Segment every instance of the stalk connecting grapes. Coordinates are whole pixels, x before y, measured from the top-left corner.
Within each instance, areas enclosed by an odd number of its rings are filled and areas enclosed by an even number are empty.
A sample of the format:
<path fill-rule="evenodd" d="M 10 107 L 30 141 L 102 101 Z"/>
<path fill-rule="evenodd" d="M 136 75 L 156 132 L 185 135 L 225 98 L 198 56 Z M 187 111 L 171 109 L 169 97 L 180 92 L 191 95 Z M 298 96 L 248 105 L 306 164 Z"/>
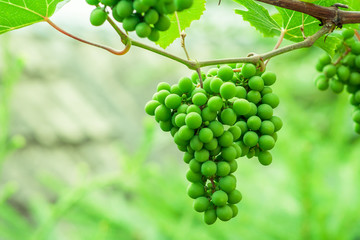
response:
<path fill-rule="evenodd" d="M 340 94 L 346 87 L 346 91 L 350 94 L 349 102 L 355 107 L 353 114 L 354 128 L 356 133 L 360 134 L 360 42 L 355 40 L 354 35 L 354 30 L 349 29 L 343 31 L 342 34 L 343 40 L 336 50 L 336 55 L 333 60 L 326 54 L 320 57 L 316 67 L 317 71 L 322 72 L 315 80 L 315 83 L 318 89 L 323 91 L 329 88 L 335 93 Z"/>
<path fill-rule="evenodd" d="M 108 5 L 111 9 L 113 18 L 117 21 L 122 23 L 124 29 L 129 32 L 135 31 L 138 36 L 142 38 L 147 38 L 152 41 L 156 41 L 160 39 L 159 31 L 164 31 L 168 30 L 171 24 L 170 18 L 167 16 L 176 12 L 182 11 L 191 7 L 194 0 L 121 0 L 86 0 L 88 4 L 97 6 L 92 12 L 90 16 L 90 23 L 95 26 L 100 26 L 106 21 L 108 13 L 105 11 Z M 102 7 L 98 5 L 102 3 Z"/>
<path fill-rule="evenodd" d="M 233 173 L 237 170 L 238 166 L 236 159 L 245 156 L 249 158 L 256 156 L 261 164 L 268 165 L 272 162 L 272 154 L 268 151 L 273 148 L 277 139 L 277 133 L 282 127 L 282 122 L 280 118 L 273 115 L 273 109 L 279 105 L 279 99 L 270 86 L 276 82 L 276 75 L 271 72 L 262 72 L 254 65 L 249 63 L 244 65 L 240 64 L 233 66 L 224 65 L 219 68 L 212 68 L 206 74 L 202 72 L 203 88 L 201 86 L 198 74 L 194 73 L 191 78 L 185 77 L 181 78 L 178 83 L 171 86 L 164 82 L 158 84 L 157 91 L 146 105 L 145 110 L 147 114 L 154 116 L 163 131 L 170 132 L 180 151 L 184 152 L 183 160 L 189 167 L 186 177 L 190 184 L 187 190 L 188 195 L 194 199 L 193 208 L 198 212 L 204 212 L 204 220 L 206 224 L 213 224 L 218 218 L 223 221 L 227 221 L 239 214 L 236 204 L 242 200 L 242 194 L 236 188 L 236 179 Z"/>

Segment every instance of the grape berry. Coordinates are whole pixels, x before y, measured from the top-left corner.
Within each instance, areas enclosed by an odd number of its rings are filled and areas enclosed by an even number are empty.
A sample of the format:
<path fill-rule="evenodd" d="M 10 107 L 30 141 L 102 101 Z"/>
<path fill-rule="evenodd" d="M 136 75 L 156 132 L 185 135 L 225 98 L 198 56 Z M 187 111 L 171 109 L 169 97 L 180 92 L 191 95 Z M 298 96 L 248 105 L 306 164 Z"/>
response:
<path fill-rule="evenodd" d="M 147 38 L 152 41 L 158 41 L 160 36 L 158 31 L 165 31 L 169 29 L 171 24 L 170 18 L 166 15 L 172 14 L 176 11 L 181 11 L 189 8 L 193 5 L 193 0 L 163 0 L 159 1 L 155 0 L 85 0 L 88 4 L 97 6 L 92 12 L 90 16 L 90 23 L 95 26 L 100 26 L 106 21 L 107 15 L 106 8 L 107 6 L 111 8 L 113 18 L 117 21 L 122 23 L 125 30 L 130 32 L 135 31 L 138 36 L 142 38 Z"/>
<path fill-rule="evenodd" d="M 202 72 L 203 88 L 200 87 L 198 74 L 194 73 L 191 78 L 185 77 L 181 78 L 178 83 L 173 85 L 163 82 L 158 84 L 157 91 L 146 105 L 145 110 L 147 114 L 154 116 L 163 131 L 170 132 L 180 151 L 184 152 L 183 160 L 189 167 L 186 177 L 190 184 L 186 192 L 194 201 L 193 206 L 196 212 L 204 212 L 204 222 L 212 225 L 218 218 L 223 221 L 227 221 L 239 214 L 236 204 L 242 200 L 242 194 L 236 188 L 236 179 L 233 173 L 239 168 L 236 159 L 245 156 L 249 158 L 257 156 L 260 163 L 268 166 L 272 161 L 272 156 L 269 151 L 273 148 L 277 139 L 277 132 L 282 128 L 282 122 L 280 118 L 273 115 L 273 109 L 279 105 L 279 98 L 272 91 L 270 86 L 276 82 L 276 75 L 271 72 L 262 72 L 254 65 L 249 63 L 244 65 L 240 64 L 233 66 L 224 65 L 219 68 L 211 68 L 206 75 Z M 241 68 L 241 72 L 236 71 L 232 68 Z"/>

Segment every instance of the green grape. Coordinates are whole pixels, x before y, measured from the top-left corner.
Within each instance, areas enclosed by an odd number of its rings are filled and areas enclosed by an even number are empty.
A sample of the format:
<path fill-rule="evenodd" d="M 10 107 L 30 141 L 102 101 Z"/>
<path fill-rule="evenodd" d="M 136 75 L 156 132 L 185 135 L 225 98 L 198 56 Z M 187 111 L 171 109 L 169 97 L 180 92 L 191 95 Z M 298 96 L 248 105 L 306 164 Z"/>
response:
<path fill-rule="evenodd" d="M 236 205 L 232 204 L 228 205 L 231 207 L 233 213 L 232 218 L 236 217 L 238 214 L 238 209 Z"/>
<path fill-rule="evenodd" d="M 266 120 L 270 119 L 273 115 L 273 109 L 270 105 L 266 104 L 262 104 L 258 106 L 257 114 L 262 120 Z"/>
<path fill-rule="evenodd" d="M 272 149 L 275 145 L 275 141 L 274 138 L 268 135 L 262 135 L 259 139 L 259 147 L 264 150 L 268 150 Z"/>
<path fill-rule="evenodd" d="M 354 66 L 354 63 L 356 56 L 352 54 L 348 54 L 343 60 L 343 64 L 348 66 L 350 67 Z"/>
<path fill-rule="evenodd" d="M 171 119 L 171 110 L 166 107 L 166 106 L 162 104 L 157 107 L 156 108 L 154 114 L 155 112 L 155 118 L 159 120 L 160 121 L 166 121 Z"/>
<path fill-rule="evenodd" d="M 200 93 L 207 95 L 205 94 L 207 94 L 205 90 L 202 88 L 195 88 L 191 93 L 191 98 L 193 98 L 195 94 Z"/>
<path fill-rule="evenodd" d="M 205 191 L 204 189 L 204 185 L 198 182 L 194 183 L 192 183 L 188 186 L 187 190 L 187 194 L 192 198 L 195 199 L 204 195 Z"/>
<path fill-rule="evenodd" d="M 232 146 L 228 146 L 230 147 L 226 147 L 222 148 L 221 156 L 222 156 L 224 160 L 229 162 L 230 161 L 236 160 L 235 159 L 237 155 L 236 149 Z"/>
<path fill-rule="evenodd" d="M 144 4 L 148 6 L 155 6 L 157 2 L 157 0 L 141 0 L 143 4 Z"/>
<path fill-rule="evenodd" d="M 253 131 L 249 131 L 245 133 L 243 137 L 243 141 L 245 145 L 249 147 L 253 147 L 257 144 L 259 139 L 258 135 L 254 132 Z"/>
<path fill-rule="evenodd" d="M 246 115 L 245 113 L 244 117 L 248 118 L 252 116 L 256 115 L 258 110 L 256 104 L 255 104 L 251 102 L 250 103 L 250 110 Z"/>
<path fill-rule="evenodd" d="M 159 17 L 159 16 L 158 12 L 154 9 L 150 9 L 145 13 L 144 18 L 145 22 L 149 24 L 154 24 L 158 21 Z"/>
<path fill-rule="evenodd" d="M 209 160 L 205 162 L 201 165 L 201 172 L 204 176 L 209 177 L 213 176 L 213 174 L 214 176 L 217 170 L 217 166 L 215 162 Z"/>
<path fill-rule="evenodd" d="M 218 74 L 218 68 L 211 68 L 211 70 L 210 68 L 206 74 L 206 76 L 210 77 L 215 76 L 219 75 Z"/>
<path fill-rule="evenodd" d="M 210 88 L 212 92 L 216 93 L 220 93 L 220 89 L 223 83 L 223 82 L 220 78 L 216 77 L 215 77 L 211 79 L 210 84 Z"/>
<path fill-rule="evenodd" d="M 144 38 L 148 37 L 151 33 L 151 28 L 148 23 L 143 22 L 141 22 L 137 24 L 135 28 L 136 33 L 139 37 Z"/>
<path fill-rule="evenodd" d="M 203 146 L 203 142 L 201 142 L 198 135 L 197 135 L 193 136 L 193 137 L 190 142 L 190 146 L 193 150 L 198 151 L 200 151 L 201 150 Z"/>
<path fill-rule="evenodd" d="M 195 159 L 199 162 L 204 162 L 208 160 L 209 160 L 209 151 L 206 150 L 206 149 L 202 149 L 198 151 L 195 151 L 195 155 L 194 153 Z"/>
<path fill-rule="evenodd" d="M 225 108 L 227 109 L 222 110 L 220 115 L 221 117 L 221 122 L 226 125 L 232 126 L 236 122 L 237 118 L 237 116 L 233 109 L 229 108 Z"/>
<path fill-rule="evenodd" d="M 242 199 L 242 195 L 241 192 L 235 189 L 229 193 L 228 196 L 228 202 L 231 204 L 235 204 L 239 203 Z"/>
<path fill-rule="evenodd" d="M 233 213 L 232 208 L 228 205 L 223 205 L 225 206 L 218 207 L 216 210 L 216 214 L 219 219 L 223 221 L 227 221 L 231 219 L 233 217 Z"/>
<path fill-rule="evenodd" d="M 182 96 L 183 93 L 180 89 L 178 85 L 179 84 L 175 84 L 171 86 L 170 92 L 174 94 L 176 94 L 180 96 Z"/>
<path fill-rule="evenodd" d="M 276 108 L 279 104 L 280 103 L 279 98 L 276 94 L 273 93 L 269 93 L 264 95 L 261 101 L 263 104 L 267 104 L 271 106 L 272 108 Z"/>
<path fill-rule="evenodd" d="M 173 126 L 171 122 L 172 121 L 159 121 L 159 123 L 161 130 L 165 131 L 163 132 L 167 132 L 171 131 L 171 130 Z"/>
<path fill-rule="evenodd" d="M 269 86 L 273 85 L 276 81 L 276 77 L 275 73 L 268 71 L 266 72 L 264 72 L 261 76 L 261 77 L 263 80 L 265 86 Z"/>
<path fill-rule="evenodd" d="M 320 75 L 315 81 L 317 88 L 322 91 L 327 90 L 329 86 L 329 81 L 324 75 Z"/>
<path fill-rule="evenodd" d="M 137 0 L 133 1 L 133 6 L 134 10 L 138 13 L 144 13 L 148 10 L 150 6 L 145 4 L 140 0 Z"/>
<path fill-rule="evenodd" d="M 240 146 L 236 143 L 233 143 L 232 147 L 235 148 L 236 151 L 236 155 L 235 159 L 236 159 L 242 156 L 242 150 Z"/>
<path fill-rule="evenodd" d="M 233 191 L 236 187 L 236 179 L 233 177 L 229 175 L 229 176 L 222 177 L 219 181 L 219 186 L 221 190 L 227 193 L 229 193 Z"/>
<path fill-rule="evenodd" d="M 356 55 L 359 55 L 360 53 L 360 42 L 354 42 L 351 46 L 351 52 Z"/>
<path fill-rule="evenodd" d="M 202 111 L 201 114 L 203 121 L 210 121 L 208 122 L 215 120 L 217 116 L 217 112 L 211 111 L 209 107 L 205 107 Z"/>
<path fill-rule="evenodd" d="M 186 125 L 191 129 L 195 129 L 199 128 L 202 124 L 202 120 L 201 115 L 195 112 L 191 112 L 187 114 L 185 120 Z"/>
<path fill-rule="evenodd" d="M 325 66 L 323 70 L 324 73 L 327 78 L 331 78 L 331 77 L 335 76 L 337 68 L 336 70 L 336 66 L 332 65 L 333 64 L 329 64 Z"/>
<path fill-rule="evenodd" d="M 204 105 L 207 101 L 207 96 L 203 93 L 199 93 L 201 92 L 197 93 L 192 97 L 192 102 L 196 105 L 200 106 Z"/>
<path fill-rule="evenodd" d="M 240 127 L 236 125 L 232 126 L 227 130 L 232 133 L 233 137 L 234 142 L 235 141 L 239 139 L 241 135 L 242 132 L 241 131 Z"/>
<path fill-rule="evenodd" d="M 221 67 L 220 67 L 218 71 L 217 76 L 224 81 L 228 81 L 232 80 L 234 74 L 233 70 L 230 66 L 226 65 L 225 65 Z"/>
<path fill-rule="evenodd" d="M 181 105 L 181 101 L 182 101 L 181 97 L 175 94 L 170 94 L 166 96 L 165 101 L 165 106 L 171 109 L 176 109 Z"/>
<path fill-rule="evenodd" d="M 195 173 L 199 173 L 201 170 L 201 162 L 200 164 L 197 160 L 196 162 L 196 159 L 191 159 L 189 163 L 189 166 L 190 170 L 194 172 Z"/>
<path fill-rule="evenodd" d="M 175 3 L 177 11 L 181 11 L 185 9 L 187 9 L 191 7 L 193 3 L 193 0 L 175 0 Z"/>
<path fill-rule="evenodd" d="M 213 136 L 216 137 L 220 137 L 224 132 L 224 128 L 223 124 L 222 124 L 218 121 L 212 121 L 208 126 L 209 130 L 210 128 L 213 133 Z"/>
<path fill-rule="evenodd" d="M 206 210 L 204 214 L 204 222 L 209 225 L 211 225 L 216 222 L 217 218 L 216 211 L 215 209 L 208 209 L 210 210 Z"/>
<path fill-rule="evenodd" d="M 255 75 L 257 70 L 256 71 L 256 67 L 255 65 L 250 63 L 246 63 L 242 68 L 241 72 L 244 77 L 245 78 L 249 78 Z"/>
<path fill-rule="evenodd" d="M 111 6 L 115 5 L 118 1 L 116 0 L 100 0 L 101 3 L 107 6 Z"/>
<path fill-rule="evenodd" d="M 210 97 L 207 104 L 210 110 L 214 112 L 218 112 L 217 111 L 221 110 L 222 106 L 223 106 L 223 102 L 222 99 L 218 96 L 213 96 L 211 97 Z"/>
<path fill-rule="evenodd" d="M 218 142 L 216 138 L 213 138 L 211 141 L 205 144 L 205 148 L 210 151 L 211 151 L 215 150 L 218 146 Z"/>
<path fill-rule="evenodd" d="M 177 131 L 174 135 L 174 141 L 178 146 L 182 146 L 186 147 L 188 145 L 188 141 L 183 139 L 179 134 L 179 131 Z"/>
<path fill-rule="evenodd" d="M 275 129 L 275 133 L 276 132 L 280 130 L 282 128 L 283 124 L 282 120 L 278 117 L 277 116 L 273 116 L 270 120 L 274 125 Z"/>
<path fill-rule="evenodd" d="M 266 120 L 262 122 L 260 128 L 260 133 L 263 135 L 270 135 L 274 133 L 275 131 L 275 127 L 273 123 L 269 120 Z"/>
<path fill-rule="evenodd" d="M 148 37 L 149 40 L 155 42 L 159 40 L 160 36 L 159 31 L 154 28 L 152 28 L 151 31 L 150 35 Z"/>
<path fill-rule="evenodd" d="M 350 75 L 349 82 L 349 84 L 354 85 L 360 85 L 360 73 L 356 72 L 352 72 Z"/>
<path fill-rule="evenodd" d="M 248 154 L 250 149 L 250 148 L 243 143 L 243 141 L 241 141 L 237 142 L 237 143 L 241 149 L 242 155 L 241 153 L 241 157 L 242 157 Z"/>
<path fill-rule="evenodd" d="M 234 97 L 235 97 L 236 93 L 236 85 L 231 82 L 226 82 L 222 84 L 220 88 L 220 92 L 221 96 L 225 99 L 230 99 Z"/>
<path fill-rule="evenodd" d="M 172 137 L 174 137 L 178 130 L 178 128 L 177 127 L 173 127 L 170 132 Z"/>
<path fill-rule="evenodd" d="M 165 102 L 166 97 L 170 94 L 170 92 L 166 90 L 160 90 L 157 94 L 157 99 L 160 103 L 164 104 Z"/>
<path fill-rule="evenodd" d="M 247 99 L 248 101 L 253 103 L 255 104 L 259 103 L 261 99 L 261 95 L 259 91 L 254 90 L 250 90 L 247 95 Z"/>
<path fill-rule="evenodd" d="M 93 10 L 90 15 L 90 23 L 95 26 L 99 26 L 103 24 L 106 20 L 107 16 L 107 14 L 104 10 L 104 9 L 101 8 L 97 8 Z"/>
<path fill-rule="evenodd" d="M 162 90 L 166 90 L 170 92 L 171 90 L 171 85 L 170 87 L 169 83 L 165 82 L 160 82 L 159 84 L 158 82 L 157 89 L 158 92 Z"/>
<path fill-rule="evenodd" d="M 161 14 L 160 13 L 159 18 L 156 24 L 154 25 L 156 29 L 160 31 L 164 31 L 168 30 L 171 24 L 169 17 L 165 15 Z"/>
<path fill-rule="evenodd" d="M 183 160 L 185 163 L 189 163 L 194 157 L 194 155 L 188 152 L 185 152 L 183 156 Z"/>
<path fill-rule="evenodd" d="M 186 77 L 184 77 L 179 80 L 178 85 L 180 89 L 183 93 L 189 93 L 193 90 L 193 86 L 194 87 L 192 82 L 190 78 Z"/>
<path fill-rule="evenodd" d="M 352 116 L 353 121 L 360 124 L 360 110 L 359 109 L 355 111 L 354 112 Z"/>
<path fill-rule="evenodd" d="M 193 205 L 194 210 L 198 212 L 204 212 L 209 209 L 210 205 L 210 202 L 208 198 L 204 197 L 199 197 L 195 199 Z"/>
<path fill-rule="evenodd" d="M 349 39 L 354 37 L 354 30 L 352 29 L 346 29 L 342 31 L 342 35 L 344 38 L 345 39 Z"/>
<path fill-rule="evenodd" d="M 346 91 L 349 93 L 355 93 L 357 91 L 358 87 L 350 84 L 349 83 L 346 87 Z"/>
<path fill-rule="evenodd" d="M 199 138 L 201 142 L 205 143 L 209 143 L 213 138 L 213 133 L 211 129 L 207 128 L 202 128 L 199 132 Z"/>
<path fill-rule="evenodd" d="M 360 124 L 359 123 L 355 123 L 354 127 L 354 131 L 358 134 L 360 134 Z"/>
<path fill-rule="evenodd" d="M 237 161 L 235 160 L 231 161 L 227 163 L 230 165 L 230 173 L 232 173 L 236 171 L 238 167 Z"/>
<path fill-rule="evenodd" d="M 330 64 L 331 62 L 331 58 L 328 54 L 324 53 L 324 54 L 320 56 L 318 61 L 319 61 L 320 64 L 324 66 Z"/>
<path fill-rule="evenodd" d="M 155 115 L 155 109 L 160 105 L 161 105 L 158 101 L 154 100 L 151 100 L 147 102 L 145 106 L 145 111 L 148 115 L 153 116 Z"/>
<path fill-rule="evenodd" d="M 272 156 L 270 152 L 266 151 L 261 151 L 260 153 L 259 151 L 258 159 L 261 164 L 265 166 L 266 166 L 270 164 L 271 164 L 272 160 Z"/>
<path fill-rule="evenodd" d="M 121 0 L 123 1 L 118 2 L 115 8 L 115 11 L 117 11 L 118 16 L 122 18 L 125 18 L 130 16 L 133 12 L 133 5 L 131 1 L 127 1 Z"/>
<path fill-rule="evenodd" d="M 210 87 L 211 82 L 212 78 L 206 78 L 203 82 L 203 89 L 208 93 L 212 93 L 212 91 Z"/>
<path fill-rule="evenodd" d="M 176 10 L 176 6 L 174 2 L 169 2 L 171 3 L 167 3 L 164 5 L 165 9 L 165 13 L 167 14 L 171 14 L 175 12 Z"/>
<path fill-rule="evenodd" d="M 221 151 L 221 147 L 219 146 L 215 149 L 210 151 L 210 156 L 217 156 Z"/>
<path fill-rule="evenodd" d="M 190 128 L 186 125 L 180 127 L 178 133 L 180 138 L 181 138 L 186 141 L 191 139 L 194 135 L 194 130 Z"/>
<path fill-rule="evenodd" d="M 100 1 L 98 0 L 86 0 L 86 2 L 90 5 L 95 5 L 99 4 Z"/>
<path fill-rule="evenodd" d="M 236 86 L 236 93 L 235 97 L 243 99 L 246 99 L 247 95 L 247 93 L 246 89 L 242 86 Z"/>
<path fill-rule="evenodd" d="M 264 82 L 262 78 L 258 76 L 254 76 L 250 78 L 248 83 L 250 88 L 253 90 L 260 91 L 262 91 L 264 87 Z"/>
<path fill-rule="evenodd" d="M 226 205 L 227 200 L 228 202 L 228 197 L 227 193 L 221 190 L 217 190 L 219 191 L 215 191 L 212 195 L 212 200 L 213 204 L 219 207 L 219 206 L 223 206 Z"/>
<path fill-rule="evenodd" d="M 344 88 L 344 84 L 340 81 L 332 79 L 330 82 L 330 87 L 333 92 L 338 94 L 342 92 Z"/>
<path fill-rule="evenodd" d="M 119 22 L 123 22 L 124 18 L 119 16 L 115 8 L 112 12 L 112 15 L 115 20 Z"/>
<path fill-rule="evenodd" d="M 265 86 L 263 90 L 261 92 L 262 97 L 263 96 L 269 93 L 272 93 L 272 88 L 268 86 Z"/>
<path fill-rule="evenodd" d="M 185 125 L 186 114 L 184 113 L 180 113 L 176 115 L 175 120 L 175 125 L 180 128 L 181 127 L 184 125 Z"/>
<path fill-rule="evenodd" d="M 224 131 L 224 132 L 218 139 L 219 145 L 223 147 L 230 147 L 232 145 L 233 141 L 233 137 L 232 133 L 228 131 Z"/>
<path fill-rule="evenodd" d="M 202 112 L 199 106 L 195 105 L 190 105 L 187 109 L 186 111 L 188 114 L 192 112 L 198 113 L 200 115 Z"/>
<path fill-rule="evenodd" d="M 251 107 L 249 101 L 248 101 L 245 99 L 238 99 L 234 101 L 233 105 L 233 109 L 235 113 L 239 116 L 244 115 L 250 112 Z"/>
<path fill-rule="evenodd" d="M 260 118 L 261 117 L 255 116 L 250 116 L 252 117 L 248 118 L 247 123 L 248 129 L 255 131 L 260 129 L 262 122 Z"/>
<path fill-rule="evenodd" d="M 231 168 L 229 163 L 224 161 L 221 161 L 217 163 L 217 170 L 216 175 L 222 177 L 227 176 L 230 172 Z"/>

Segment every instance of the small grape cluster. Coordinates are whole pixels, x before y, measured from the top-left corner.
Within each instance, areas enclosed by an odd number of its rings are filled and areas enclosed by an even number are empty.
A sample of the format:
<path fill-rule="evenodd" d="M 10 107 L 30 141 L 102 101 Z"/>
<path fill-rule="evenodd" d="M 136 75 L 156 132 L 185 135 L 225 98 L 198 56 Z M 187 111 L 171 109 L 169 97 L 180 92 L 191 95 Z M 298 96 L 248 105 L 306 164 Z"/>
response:
<path fill-rule="evenodd" d="M 257 156 L 261 164 L 268 165 L 272 162 L 272 154 L 268 151 L 273 148 L 277 139 L 277 131 L 281 129 L 282 123 L 281 119 L 273 115 L 273 109 L 279 105 L 279 99 L 270 86 L 276 81 L 276 75 L 271 72 L 262 72 L 252 63 L 247 64 L 225 65 L 218 68 L 212 68 L 206 73 L 201 73 L 202 85 L 199 76 L 196 71 L 191 78 L 185 77 L 181 78 L 178 83 L 171 86 L 164 82 L 158 84 L 157 91 L 146 105 L 145 110 L 147 114 L 154 116 L 163 131 L 170 132 L 180 151 L 184 152 L 183 160 L 189 167 L 186 177 L 190 184 L 187 190 L 187 194 L 194 199 L 193 207 L 198 212 L 204 212 L 204 220 L 206 224 L 213 224 L 218 218 L 223 221 L 227 221 L 236 216 L 238 212 L 237 204 L 242 200 L 242 194 L 236 188 L 236 179 L 233 173 L 237 170 L 238 166 L 236 159 L 243 156 L 250 158 Z"/>
<path fill-rule="evenodd" d="M 316 69 L 321 73 L 316 77 L 315 82 L 318 89 L 323 91 L 329 88 L 335 93 L 340 94 L 346 87 L 346 91 L 350 94 L 349 102 L 355 107 L 352 117 L 355 125 L 354 129 L 356 133 L 360 134 L 360 42 L 355 40 L 354 35 L 354 30 L 349 29 L 342 31 L 343 40 L 336 50 L 336 55 L 333 62 L 329 55 L 325 54 L 320 57 L 316 66 Z"/>
<path fill-rule="evenodd" d="M 176 11 L 181 11 L 189 8 L 193 5 L 193 0 L 86 0 L 88 4 L 97 6 L 92 12 L 90 16 L 90 21 L 93 26 L 101 26 L 107 19 L 106 5 L 110 7 L 112 11 L 112 15 L 115 20 L 122 23 L 124 29 L 129 32 L 135 31 L 138 36 L 142 38 L 147 38 L 152 41 L 158 41 L 160 36 L 158 31 L 165 31 L 169 29 L 171 22 L 167 14 L 172 14 Z M 103 6 L 99 6 L 100 2 Z"/>

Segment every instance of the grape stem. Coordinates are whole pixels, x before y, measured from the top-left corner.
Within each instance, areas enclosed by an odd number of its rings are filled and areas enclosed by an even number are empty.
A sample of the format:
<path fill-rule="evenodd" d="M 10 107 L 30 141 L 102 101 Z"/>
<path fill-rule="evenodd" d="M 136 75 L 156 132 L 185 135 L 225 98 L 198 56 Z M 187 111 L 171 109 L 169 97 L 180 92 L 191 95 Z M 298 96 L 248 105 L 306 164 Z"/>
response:
<path fill-rule="evenodd" d="M 190 57 L 187 50 L 185 44 L 185 40 L 186 34 L 183 30 L 182 32 L 180 22 L 177 11 L 175 11 L 175 15 L 177 22 L 179 33 L 181 41 L 181 46 L 183 49 L 185 53 L 187 60 L 190 60 Z"/>
<path fill-rule="evenodd" d="M 359 42 L 360 40 L 360 35 L 358 31 L 356 30 L 354 30 L 355 34 L 356 37 Z"/>
<path fill-rule="evenodd" d="M 284 38 L 287 31 L 286 29 L 282 29 L 281 32 L 280 36 L 273 50 L 274 50 L 278 49 L 283 41 Z M 267 66 L 267 65 L 270 60 L 269 58 L 267 61 L 266 59 L 265 66 Z M 304 39 L 306 39 L 305 37 Z"/>

